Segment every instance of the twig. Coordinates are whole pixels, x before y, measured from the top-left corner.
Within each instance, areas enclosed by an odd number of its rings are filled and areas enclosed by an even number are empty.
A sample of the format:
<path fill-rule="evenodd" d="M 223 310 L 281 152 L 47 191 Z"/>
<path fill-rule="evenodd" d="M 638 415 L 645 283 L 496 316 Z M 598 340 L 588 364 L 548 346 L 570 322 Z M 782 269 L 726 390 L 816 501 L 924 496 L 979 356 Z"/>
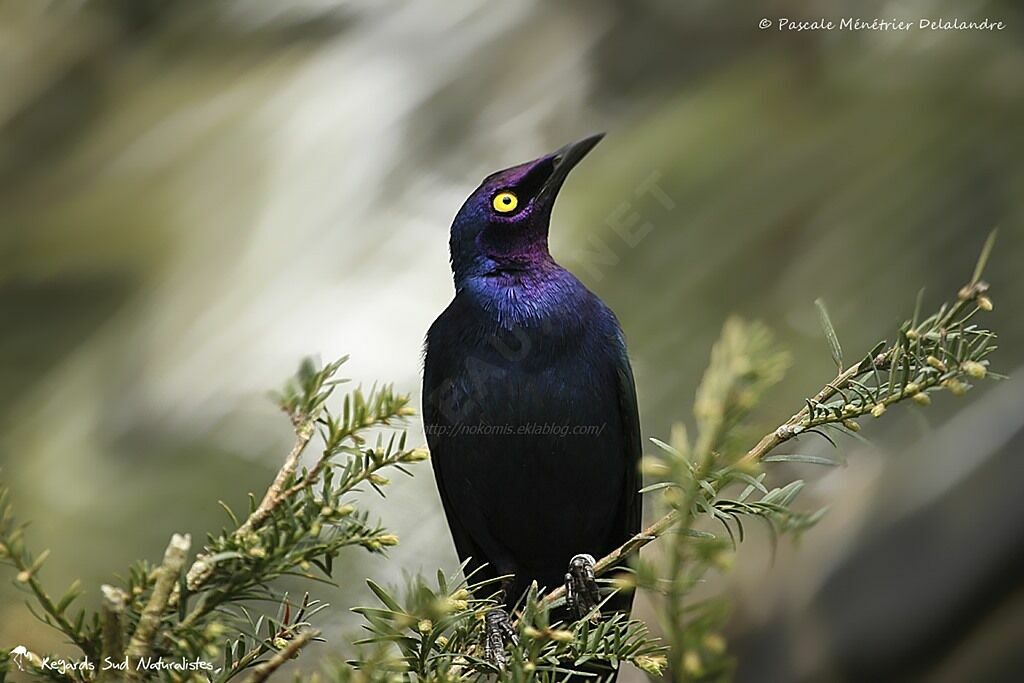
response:
<path fill-rule="evenodd" d="M 595 576 L 602 575 L 614 567 L 622 560 L 663 535 L 681 519 L 681 512 L 677 509 L 673 509 L 624 543 L 597 561 L 594 566 Z M 808 413 L 806 408 L 796 414 L 782 426 L 765 436 L 741 458 L 740 463 L 758 461 L 779 445 L 796 435 L 785 427 L 797 423 Z M 545 595 L 541 603 L 551 606 L 564 597 L 565 590 L 564 586 L 559 586 Z M 815 400 L 826 400 L 835 393 L 834 387 L 826 386 L 816 395 Z M 857 366 L 854 366 L 839 375 L 831 384 L 855 375 Z"/>
<path fill-rule="evenodd" d="M 235 533 L 238 536 L 243 536 L 262 525 L 281 501 L 285 499 L 285 485 L 292 477 L 297 469 L 301 456 L 314 432 L 314 426 L 312 421 L 306 421 L 297 425 L 295 430 L 296 440 L 283 465 L 265 494 L 262 501 Z"/>
<path fill-rule="evenodd" d="M 125 610 L 128 597 L 123 590 L 105 584 L 100 587 L 103 595 L 101 610 L 101 621 L 102 625 L 101 642 L 101 656 L 105 662 L 108 658 L 113 661 L 120 661 L 124 655 L 124 648 L 122 628 L 122 616 Z M 107 680 L 111 677 L 107 675 L 111 670 L 101 668 L 97 675 L 97 681 Z"/>
<path fill-rule="evenodd" d="M 766 435 L 738 461 L 737 466 L 741 468 L 745 465 L 756 463 L 776 447 L 794 437 L 798 432 L 794 430 L 809 414 L 809 408 L 805 405 L 802 409 L 793 415 L 789 420 L 772 432 Z M 862 363 L 856 363 L 838 375 L 824 387 L 811 399 L 812 403 L 823 403 L 831 398 L 851 379 L 861 374 L 860 367 Z"/>
<path fill-rule="evenodd" d="M 306 420 L 296 425 L 295 431 L 296 439 L 281 468 L 258 506 L 238 528 L 232 535 L 236 538 L 243 537 L 261 526 L 281 502 L 286 499 L 291 492 L 285 489 L 285 485 L 293 476 L 297 469 L 303 452 L 314 434 L 314 424 L 312 420 Z M 214 566 L 201 553 L 187 572 L 186 583 L 189 591 L 194 591 L 201 586 L 212 573 Z M 175 605 L 179 598 L 176 589 L 170 603 Z"/>
<path fill-rule="evenodd" d="M 191 536 L 175 534 L 166 549 L 162 565 L 157 569 L 153 591 L 140 617 L 135 631 L 130 640 L 126 653 L 131 663 L 127 676 L 128 680 L 142 680 L 137 664 L 141 658 L 149 655 L 159 625 L 181 571 L 186 561 L 191 544 Z"/>
<path fill-rule="evenodd" d="M 879 360 L 894 364 L 901 347 L 894 345 L 884 352 L 881 358 L 867 358 L 842 371 L 787 421 L 771 432 L 765 435 L 733 465 L 739 469 L 756 464 L 775 448 L 801 433 L 801 428 L 813 423 L 810 406 L 823 404 L 849 386 L 851 381 L 868 370 L 861 368 L 867 363 L 877 364 Z M 943 331 L 955 321 L 962 326 L 966 319 L 957 319 L 969 306 L 980 306 L 980 300 L 988 289 L 988 285 L 979 278 L 994 237 L 994 233 L 986 243 L 984 250 L 971 282 L 960 290 L 956 302 L 948 308 L 943 307 L 937 315 L 912 328 L 919 333 L 928 325 Z M 594 576 L 602 575 L 617 565 L 622 559 L 639 550 L 665 533 L 684 517 L 679 509 L 673 509 L 648 527 L 596 562 L 594 566 Z M 565 596 L 565 587 L 557 587 L 543 597 L 542 604 L 550 607 Z M 911 396 L 902 390 L 879 401 L 884 406 Z M 929 387 L 937 384 L 941 375 L 929 380 Z"/>
<path fill-rule="evenodd" d="M 38 580 L 34 574 L 41 564 L 38 559 L 33 567 L 26 565 L 17 554 L 11 553 L 10 560 L 19 571 L 18 581 L 26 583 L 40 605 L 48 616 L 53 619 L 56 627 L 70 639 L 78 647 L 84 652 L 88 652 L 91 644 L 82 637 L 80 631 L 68 621 Z"/>
<path fill-rule="evenodd" d="M 307 630 L 300 633 L 283 648 L 276 653 L 272 658 L 256 666 L 246 683 L 261 683 L 267 679 L 289 660 L 295 657 L 302 648 L 319 635 L 317 630 Z"/>

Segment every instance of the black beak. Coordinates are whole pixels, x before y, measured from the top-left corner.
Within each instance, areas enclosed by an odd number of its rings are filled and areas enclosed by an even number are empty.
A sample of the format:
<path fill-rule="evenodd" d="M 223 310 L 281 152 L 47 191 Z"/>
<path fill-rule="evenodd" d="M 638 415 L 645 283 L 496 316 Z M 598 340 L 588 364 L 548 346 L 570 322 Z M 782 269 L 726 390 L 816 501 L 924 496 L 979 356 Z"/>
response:
<path fill-rule="evenodd" d="M 604 133 L 599 133 L 573 143 L 565 145 L 550 156 L 553 167 L 551 174 L 544 184 L 541 195 L 553 195 L 559 190 L 569 173 L 604 137 Z"/>

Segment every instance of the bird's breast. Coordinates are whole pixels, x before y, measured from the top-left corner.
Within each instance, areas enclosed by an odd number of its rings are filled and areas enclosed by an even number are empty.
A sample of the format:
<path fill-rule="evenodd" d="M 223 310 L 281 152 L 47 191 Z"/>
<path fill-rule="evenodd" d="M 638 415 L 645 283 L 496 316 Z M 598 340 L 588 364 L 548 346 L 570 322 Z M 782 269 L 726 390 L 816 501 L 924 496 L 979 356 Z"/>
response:
<path fill-rule="evenodd" d="M 540 325 L 533 327 L 494 328 L 490 332 L 459 346 L 459 354 L 447 364 L 446 387 L 449 405 L 457 411 L 447 417 L 460 421 L 470 420 L 524 427 L 533 422 L 561 421 L 570 428 L 592 426 L 587 420 L 604 416 L 607 401 L 614 401 L 615 378 L 609 361 L 584 333 Z"/>
<path fill-rule="evenodd" d="M 597 552 L 607 539 L 624 485 L 625 451 L 614 366 L 600 337 L 586 330 L 551 329 L 508 330 L 461 341 L 454 356 L 449 349 L 428 349 L 428 365 L 438 360 L 438 366 L 430 367 L 434 394 L 425 396 L 434 425 L 427 424 L 428 436 L 435 430 L 431 449 L 454 479 L 448 484 L 460 487 L 473 501 L 497 538 L 518 539 L 521 527 L 538 530 L 530 539 L 531 548 L 509 548 L 523 562 L 552 563 L 538 547 Z"/>

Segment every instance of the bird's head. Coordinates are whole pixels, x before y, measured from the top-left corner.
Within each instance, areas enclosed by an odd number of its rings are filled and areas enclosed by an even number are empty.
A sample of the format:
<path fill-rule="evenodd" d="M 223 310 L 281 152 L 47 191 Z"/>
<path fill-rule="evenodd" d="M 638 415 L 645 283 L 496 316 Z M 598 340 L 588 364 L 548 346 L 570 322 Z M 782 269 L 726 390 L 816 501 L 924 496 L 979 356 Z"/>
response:
<path fill-rule="evenodd" d="M 456 216 L 452 225 L 450 242 L 452 266 L 457 284 L 471 277 L 489 276 L 528 270 L 551 261 L 548 246 L 549 222 L 555 199 L 569 172 L 602 138 L 603 133 L 567 145 L 554 152 L 525 163 L 490 174 L 468 198 Z"/>

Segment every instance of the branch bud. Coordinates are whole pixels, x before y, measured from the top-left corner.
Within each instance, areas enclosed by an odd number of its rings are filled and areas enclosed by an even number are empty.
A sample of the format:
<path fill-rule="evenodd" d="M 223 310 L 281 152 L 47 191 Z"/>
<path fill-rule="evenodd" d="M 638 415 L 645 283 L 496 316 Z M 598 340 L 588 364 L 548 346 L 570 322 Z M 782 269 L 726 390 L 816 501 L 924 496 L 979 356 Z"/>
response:
<path fill-rule="evenodd" d="M 660 478 L 669 475 L 671 471 L 667 464 L 655 457 L 647 456 L 642 459 L 641 466 L 642 473 L 652 477 L 656 477 Z"/>
<path fill-rule="evenodd" d="M 979 281 L 966 285 L 959 290 L 958 295 L 958 299 L 965 301 L 978 297 L 989 289 L 989 284 L 980 280 Z"/>
<path fill-rule="evenodd" d="M 943 381 L 940 385 L 948 390 L 955 396 L 962 396 L 968 391 L 968 386 L 963 382 L 954 378 L 950 378 Z"/>
<path fill-rule="evenodd" d="M 732 568 L 734 561 L 734 554 L 724 550 L 714 554 L 710 559 L 714 566 L 723 571 L 727 571 Z"/>
<path fill-rule="evenodd" d="M 425 448 L 422 447 L 411 450 L 404 458 L 406 462 L 417 462 L 427 460 L 429 457 L 429 451 Z"/>
<path fill-rule="evenodd" d="M 663 656 L 655 656 L 639 655 L 633 661 L 635 666 L 651 676 L 660 677 L 667 665 L 667 659 Z"/>
<path fill-rule="evenodd" d="M 714 633 L 705 636 L 702 641 L 705 648 L 710 652 L 719 655 L 725 652 L 727 645 L 725 640 L 721 635 Z"/>
<path fill-rule="evenodd" d="M 613 577 L 612 580 L 613 587 L 617 590 L 622 591 L 631 591 L 635 589 L 637 585 L 637 582 L 634 574 L 624 572 L 620 572 Z"/>
<path fill-rule="evenodd" d="M 966 361 L 961 364 L 961 370 L 970 377 L 976 379 L 983 379 L 987 373 L 987 369 L 985 365 L 976 361 Z"/>
<path fill-rule="evenodd" d="M 687 674 L 696 678 L 701 676 L 704 672 L 703 666 L 699 654 L 694 650 L 689 650 L 685 652 L 683 660 L 683 667 Z"/>
<path fill-rule="evenodd" d="M 780 439 L 785 440 L 790 438 L 794 436 L 797 432 L 793 425 L 785 424 L 778 427 L 775 432 L 776 437 Z"/>

